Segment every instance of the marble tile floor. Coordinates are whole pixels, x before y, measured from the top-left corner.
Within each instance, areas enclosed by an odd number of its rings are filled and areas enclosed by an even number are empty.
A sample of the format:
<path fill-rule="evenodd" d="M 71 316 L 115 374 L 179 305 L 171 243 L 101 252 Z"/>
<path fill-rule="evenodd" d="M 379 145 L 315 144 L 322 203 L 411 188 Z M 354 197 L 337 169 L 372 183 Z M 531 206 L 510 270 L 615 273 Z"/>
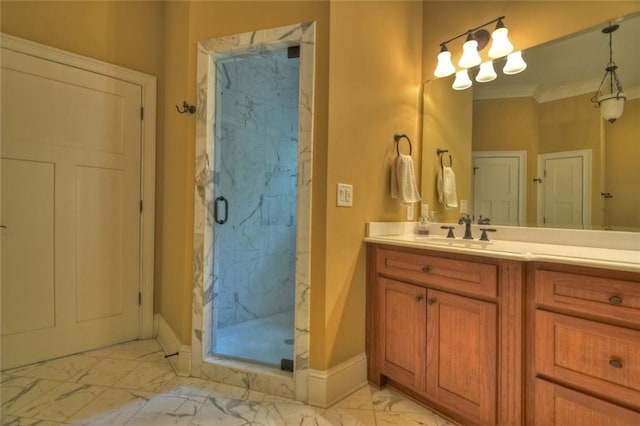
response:
<path fill-rule="evenodd" d="M 328 409 L 320 409 L 294 401 L 236 387 L 193 378 L 177 377 L 165 358 L 156 340 L 142 340 L 44 362 L 1 372 L 2 426 L 25 425 L 53 426 L 62 425 L 187 425 L 191 426 L 206 425 L 226 426 L 247 425 L 263 426 L 300 425 L 364 425 L 368 426 L 413 425 L 456 425 L 390 390 L 379 391 L 368 386 L 363 387 Z"/>

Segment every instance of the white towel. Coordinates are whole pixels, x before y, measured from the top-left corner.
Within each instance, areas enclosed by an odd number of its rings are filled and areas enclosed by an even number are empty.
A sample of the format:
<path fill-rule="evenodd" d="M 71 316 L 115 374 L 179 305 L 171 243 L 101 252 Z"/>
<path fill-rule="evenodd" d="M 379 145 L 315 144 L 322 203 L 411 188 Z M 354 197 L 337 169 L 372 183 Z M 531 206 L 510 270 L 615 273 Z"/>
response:
<path fill-rule="evenodd" d="M 403 204 L 415 203 L 421 199 L 417 189 L 415 177 L 413 161 L 411 156 L 400 153 L 392 165 L 391 178 L 391 197 L 397 199 Z"/>
<path fill-rule="evenodd" d="M 437 181 L 438 201 L 443 204 L 446 209 L 458 207 L 457 198 L 456 187 L 455 174 L 452 168 L 445 165 L 438 170 Z"/>

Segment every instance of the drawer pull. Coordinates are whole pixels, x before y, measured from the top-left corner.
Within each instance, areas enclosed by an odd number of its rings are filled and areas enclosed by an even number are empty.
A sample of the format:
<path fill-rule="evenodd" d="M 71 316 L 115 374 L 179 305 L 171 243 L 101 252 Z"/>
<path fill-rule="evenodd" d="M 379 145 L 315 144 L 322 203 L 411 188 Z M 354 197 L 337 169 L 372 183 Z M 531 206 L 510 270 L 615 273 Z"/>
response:
<path fill-rule="evenodd" d="M 621 305 L 622 303 L 622 298 L 617 296 L 612 296 L 607 300 L 613 305 Z"/>
<path fill-rule="evenodd" d="M 431 298 L 430 297 L 427 301 L 428 306 L 429 305 L 433 305 L 433 304 L 435 301 L 435 299 Z"/>
<path fill-rule="evenodd" d="M 428 266 L 423 266 L 422 268 L 422 272 L 427 273 L 430 271 L 430 267 Z"/>
<path fill-rule="evenodd" d="M 421 295 L 416 295 L 415 300 L 416 302 L 420 302 L 422 300 L 423 296 Z"/>
<path fill-rule="evenodd" d="M 613 359 L 609 361 L 609 364 L 614 368 L 615 368 L 619 369 L 623 367 L 623 365 L 621 361 L 614 359 Z"/>

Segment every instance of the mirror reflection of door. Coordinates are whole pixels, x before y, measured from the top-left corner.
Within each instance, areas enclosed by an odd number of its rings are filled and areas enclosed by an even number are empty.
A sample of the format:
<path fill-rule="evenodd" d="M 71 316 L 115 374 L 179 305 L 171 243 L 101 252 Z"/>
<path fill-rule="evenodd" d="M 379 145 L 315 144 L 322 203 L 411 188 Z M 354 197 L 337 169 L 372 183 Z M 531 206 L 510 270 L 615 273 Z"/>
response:
<path fill-rule="evenodd" d="M 538 222 L 540 226 L 551 227 L 576 228 L 581 229 L 590 227 L 590 198 L 591 150 L 580 150 L 545 154 L 538 155 L 538 173 L 542 178 L 538 194 Z"/>
<path fill-rule="evenodd" d="M 489 151 L 481 152 L 473 152 L 473 214 L 475 220 L 479 219 L 480 215 L 484 218 L 489 218 L 494 225 L 525 225 L 525 211 L 524 204 L 526 188 L 524 178 L 526 174 L 526 151 Z"/>

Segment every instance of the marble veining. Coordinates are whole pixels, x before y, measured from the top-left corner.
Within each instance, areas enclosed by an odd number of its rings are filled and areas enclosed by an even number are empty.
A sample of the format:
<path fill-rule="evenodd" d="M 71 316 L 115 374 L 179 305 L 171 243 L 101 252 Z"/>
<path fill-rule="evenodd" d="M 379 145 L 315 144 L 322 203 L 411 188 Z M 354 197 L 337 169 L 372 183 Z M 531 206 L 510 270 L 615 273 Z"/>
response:
<path fill-rule="evenodd" d="M 197 78 L 198 108 L 196 120 L 196 198 L 195 202 L 193 266 L 194 270 L 192 324 L 192 375 L 238 385 L 303 401 L 307 400 L 309 325 L 310 237 L 313 134 L 313 100 L 315 57 L 315 23 L 306 23 L 201 41 L 198 45 Z M 224 169 L 215 164 L 214 124 L 217 116 L 215 104 L 207 95 L 216 93 L 219 85 L 234 84 L 224 72 L 223 61 L 254 51 L 273 52 L 292 45 L 300 45 L 298 102 L 297 147 L 297 209 L 295 213 L 296 231 L 295 294 L 294 375 L 280 373 L 271 368 L 214 358 L 209 352 L 211 345 L 212 305 L 216 299 L 216 281 L 213 262 L 213 254 L 215 238 L 213 224 L 214 182 L 216 173 L 225 173 Z M 257 120 L 266 120 L 269 109 L 265 107 L 263 117 L 258 100 L 240 97 L 233 106 L 239 111 L 238 118 L 246 131 L 251 131 Z M 283 217 L 287 225 L 289 216 L 280 212 L 278 196 L 272 199 L 262 196 L 249 203 L 265 213 L 260 219 L 270 221 Z M 239 293 L 229 304 L 240 309 L 229 309 L 228 316 L 247 314 L 253 310 Z M 269 179 L 276 180 L 290 172 L 273 169 Z M 251 246 L 256 242 L 250 238 L 244 242 L 248 250 L 260 250 Z M 238 137 L 237 131 L 226 130 L 222 137 Z M 218 84 L 217 72 L 220 68 L 223 72 Z M 269 111 L 274 114 L 282 114 L 286 111 Z M 247 310 L 235 303 L 237 299 Z M 248 212 L 244 217 L 251 219 Z M 260 83 L 258 75 L 255 83 Z"/>
<path fill-rule="evenodd" d="M 122 357 L 133 357 L 149 350 L 160 353 L 160 345 L 154 340 L 132 342 L 121 345 L 2 372 L 0 393 L 2 397 L 1 424 L 5 426 L 37 425 L 42 426 L 83 425 L 99 426 L 148 425 L 158 426 L 171 425 L 206 426 L 242 425 L 247 426 L 322 425 L 359 426 L 401 425 L 456 426 L 452 422 L 421 406 L 404 398 L 391 389 L 379 390 L 365 386 L 327 409 L 319 409 L 289 398 L 277 396 L 272 392 L 252 390 L 244 383 L 234 386 L 193 377 L 179 377 L 172 371 L 168 361 L 140 358 L 133 361 Z M 117 377 L 129 378 L 107 386 L 99 386 L 81 383 L 82 377 L 101 377 L 107 364 L 111 368 L 110 378 Z M 72 364 L 78 366 L 75 370 L 86 369 L 84 376 L 68 374 L 57 380 L 27 376 L 37 370 L 44 376 L 46 371 L 55 377 L 61 364 L 67 372 Z M 163 386 L 158 386 L 158 374 L 146 374 L 150 371 L 161 372 Z M 259 375 L 255 375 L 251 378 L 262 386 Z M 96 361 L 88 364 L 87 357 Z M 137 375 L 136 370 L 146 372 Z M 136 367 L 131 370 L 132 361 Z"/>

